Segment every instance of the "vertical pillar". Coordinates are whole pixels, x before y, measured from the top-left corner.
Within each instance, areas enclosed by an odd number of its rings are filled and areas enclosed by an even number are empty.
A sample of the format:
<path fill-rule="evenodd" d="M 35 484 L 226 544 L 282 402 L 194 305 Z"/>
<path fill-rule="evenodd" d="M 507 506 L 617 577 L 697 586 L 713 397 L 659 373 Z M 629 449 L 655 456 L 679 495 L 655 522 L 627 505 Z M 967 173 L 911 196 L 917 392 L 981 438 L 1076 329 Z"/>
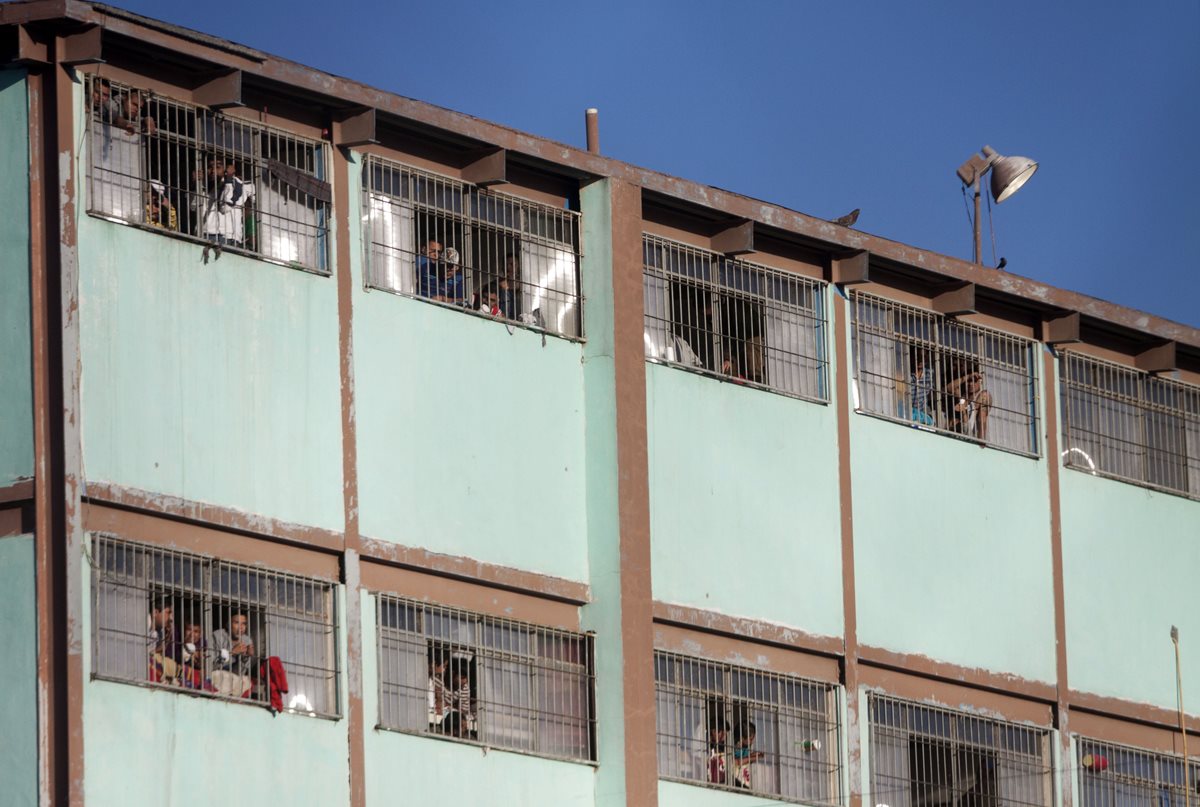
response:
<path fill-rule="evenodd" d="M 844 637 L 841 676 L 846 698 L 847 775 L 850 807 L 862 807 L 863 775 L 861 761 L 861 727 L 859 687 L 854 544 L 850 422 L 854 397 L 851 388 L 850 328 L 848 302 L 836 288 L 830 287 L 833 300 L 831 331 L 834 343 L 834 358 L 837 430 L 839 499 L 842 554 Z"/>
<path fill-rule="evenodd" d="M 360 557 L 361 539 L 359 527 L 353 349 L 353 285 L 351 267 L 351 240 L 354 229 L 351 222 L 349 183 L 351 168 L 354 164 L 348 147 L 331 147 L 333 164 L 333 200 L 336 252 L 333 267 L 337 287 L 343 471 L 344 537 L 342 560 L 342 581 L 345 587 L 347 648 L 347 721 L 350 803 L 351 807 L 365 807 L 365 747 L 362 693 L 362 634 Z M 341 123 L 333 122 L 333 142 L 340 142 Z"/>
<path fill-rule="evenodd" d="M 583 609 L 583 625 L 596 633 L 598 756 L 596 805 L 656 805 L 657 782 L 651 578 L 643 314 L 641 188 L 617 179 L 595 181 L 582 190 L 584 263 L 582 277 L 585 306 L 585 378 L 587 479 L 587 522 L 592 603 Z"/>
<path fill-rule="evenodd" d="M 68 56 L 66 39 L 60 36 L 53 41 L 54 62 L 30 80 L 30 146 L 31 316 L 33 336 L 35 548 L 37 577 L 38 643 L 39 805 L 82 805 L 84 777 L 83 718 L 83 630 L 81 470 L 79 315 L 76 192 L 81 186 L 76 175 L 74 95 L 75 71 L 64 63 Z"/>
<path fill-rule="evenodd" d="M 1061 461 L 1059 443 L 1058 383 L 1056 359 L 1049 349 L 1042 349 L 1043 367 L 1042 391 L 1045 431 L 1045 455 L 1047 466 L 1054 610 L 1056 658 L 1056 701 L 1054 711 L 1054 723 L 1059 742 L 1059 769 L 1066 772 L 1060 779 L 1062 805 L 1073 805 L 1073 767 L 1070 756 L 1069 691 L 1065 615 L 1065 598 L 1060 489 Z"/>

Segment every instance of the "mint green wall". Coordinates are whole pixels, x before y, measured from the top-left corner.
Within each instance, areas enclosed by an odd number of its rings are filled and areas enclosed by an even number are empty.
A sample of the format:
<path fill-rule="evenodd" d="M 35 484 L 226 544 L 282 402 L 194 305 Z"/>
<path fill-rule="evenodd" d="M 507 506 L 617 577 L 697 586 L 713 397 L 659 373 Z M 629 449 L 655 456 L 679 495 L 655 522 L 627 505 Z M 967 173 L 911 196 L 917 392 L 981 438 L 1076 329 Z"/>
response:
<path fill-rule="evenodd" d="M 0 218 L 0 413 L 0 487 L 33 475 L 33 444 L 30 293 L 28 102 L 25 75 L 23 70 L 0 71 L 0 209 L 5 212 Z"/>
<path fill-rule="evenodd" d="M 1174 496 L 1064 468 L 1060 475 L 1065 603 L 1069 683 L 1072 689 L 1175 709 L 1177 705 L 1173 645 L 1170 639 L 1170 626 L 1179 627 L 1186 705 L 1190 713 L 1200 713 L 1200 502 Z"/>
<path fill-rule="evenodd" d="M 528 331 L 424 302 L 380 291 L 363 291 L 361 238 L 352 238 L 354 301 L 354 352 L 360 524 L 363 535 L 575 580 L 587 580 L 582 345 Z M 359 221 L 361 171 L 351 167 L 352 221 Z"/>
<path fill-rule="evenodd" d="M 0 728 L 0 805 L 7 807 L 33 807 L 38 802 L 37 657 L 37 631 L 34 538 L 29 535 L 0 538 Z"/>
<path fill-rule="evenodd" d="M 1055 681 L 1054 607 L 1047 468 L 1046 463 L 863 415 L 851 414 L 851 443 L 858 638 L 862 644 L 1042 682 Z"/>
<path fill-rule="evenodd" d="M 841 553 L 835 406 L 819 405 L 753 389 L 661 365 L 647 364 L 647 404 L 654 597 L 659 600 L 785 624 L 817 635 L 840 636 L 843 629 Z"/>
<path fill-rule="evenodd" d="M 658 807 L 756 807 L 775 804 L 783 805 L 789 803 L 754 794 L 732 792 L 703 786 L 660 780 L 658 788 Z"/>
<path fill-rule="evenodd" d="M 125 807 L 129 805 L 171 805 L 175 807 L 207 807 L 220 802 L 251 805 L 349 805 L 347 720 L 329 720 L 284 713 L 273 716 L 264 708 L 120 683 L 90 679 L 92 631 L 90 609 L 90 569 L 83 561 L 84 617 L 84 710 L 85 798 L 89 807 Z M 338 646 L 344 670 L 345 644 L 343 636 Z M 344 596 L 339 596 L 339 613 L 344 613 Z M 214 788 L 229 787 L 227 798 Z M 345 693 L 345 674 L 339 691 Z"/>
<path fill-rule="evenodd" d="M 492 805 L 520 805 L 524 807 L 592 807 L 596 771 L 589 765 L 547 759 L 437 739 L 378 730 L 378 664 L 374 599 L 368 592 L 362 592 L 364 737 L 367 804 Z M 320 804 L 314 799 L 303 804 Z"/>

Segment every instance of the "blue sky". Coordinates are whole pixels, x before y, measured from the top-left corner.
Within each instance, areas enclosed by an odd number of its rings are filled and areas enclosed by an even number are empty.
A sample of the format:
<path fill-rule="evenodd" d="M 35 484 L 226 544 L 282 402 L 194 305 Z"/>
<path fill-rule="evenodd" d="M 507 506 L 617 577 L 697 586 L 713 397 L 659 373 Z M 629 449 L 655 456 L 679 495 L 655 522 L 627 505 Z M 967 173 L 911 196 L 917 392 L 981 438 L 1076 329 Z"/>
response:
<path fill-rule="evenodd" d="M 986 143 L 1005 153 L 1038 159 L 1041 169 L 1024 189 L 993 211 L 997 256 L 1007 257 L 1009 271 L 1200 327 L 1200 1 L 1160 2 L 848 2 L 819 4 L 797 0 L 654 2 L 507 2 L 357 3 L 116 0 L 130 10 L 223 37 L 336 74 L 553 139 L 583 146 L 585 107 L 599 107 L 602 151 L 608 155 L 831 219 L 860 207 L 863 231 L 970 260 L 972 237 L 955 168 Z M 984 206 L 984 262 L 993 262 Z"/>

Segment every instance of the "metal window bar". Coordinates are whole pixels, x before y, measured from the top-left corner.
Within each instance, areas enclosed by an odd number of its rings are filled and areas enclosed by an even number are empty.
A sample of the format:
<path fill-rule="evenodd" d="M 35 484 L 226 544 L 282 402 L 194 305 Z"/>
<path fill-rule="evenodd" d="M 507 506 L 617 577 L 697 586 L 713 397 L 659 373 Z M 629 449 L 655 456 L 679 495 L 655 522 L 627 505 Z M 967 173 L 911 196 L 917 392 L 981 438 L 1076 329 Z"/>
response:
<path fill-rule="evenodd" d="M 830 684 L 656 650 L 655 665 L 658 777 L 812 804 L 839 805 L 842 800 L 837 686 Z"/>
<path fill-rule="evenodd" d="M 851 292 L 855 411 L 970 440 L 1023 455 L 1037 456 L 1040 450 L 1038 384 L 1036 365 L 1038 342 L 981 326 L 960 322 L 928 311 L 864 293 Z"/>
<path fill-rule="evenodd" d="M 327 178 L 326 144 L 283 131 L 88 74 L 85 78 L 86 134 L 88 156 L 88 213 L 157 231 L 172 234 L 309 271 L 329 273 L 329 235 L 332 194 Z"/>
<path fill-rule="evenodd" d="M 557 630 L 381 594 L 376 599 L 378 634 L 380 727 L 409 733 L 426 734 L 557 758 L 581 761 L 595 761 L 595 732 L 593 640 L 589 635 Z"/>
<path fill-rule="evenodd" d="M 1186 778 L 1183 757 L 1081 737 L 1077 737 L 1075 762 L 1078 770 L 1079 807 L 1182 807 L 1197 800 L 1200 766 L 1191 762 Z"/>
<path fill-rule="evenodd" d="M 99 678 L 183 691 L 196 695 L 271 705 L 273 689 L 279 709 L 324 717 L 339 717 L 336 626 L 331 583 L 215 559 L 205 556 L 98 534 L 92 540 L 93 588 L 93 675 Z"/>
<path fill-rule="evenodd" d="M 1200 388 L 1066 350 L 1060 357 L 1060 377 L 1063 414 L 1064 463 L 1068 467 L 1194 498 L 1200 498 Z"/>
<path fill-rule="evenodd" d="M 643 237 L 644 262 L 645 326 L 644 342 L 646 359 L 813 401 L 828 402 L 824 284 L 798 275 L 735 259 L 645 233 Z"/>
<path fill-rule="evenodd" d="M 869 695 L 870 803 L 882 803 L 894 807 L 931 807 L 935 805 L 955 805 L 959 807 L 990 807 L 997 804 L 1013 806 L 1048 807 L 1053 803 L 1053 768 L 1050 750 L 1051 730 L 1001 721 L 954 710 L 910 702 L 873 693 Z"/>
<path fill-rule="evenodd" d="M 363 168 L 364 239 L 368 258 L 365 286 L 460 307 L 480 315 L 517 323 L 571 339 L 583 335 L 579 271 L 581 257 L 578 213 L 475 187 L 467 183 L 370 155 Z"/>

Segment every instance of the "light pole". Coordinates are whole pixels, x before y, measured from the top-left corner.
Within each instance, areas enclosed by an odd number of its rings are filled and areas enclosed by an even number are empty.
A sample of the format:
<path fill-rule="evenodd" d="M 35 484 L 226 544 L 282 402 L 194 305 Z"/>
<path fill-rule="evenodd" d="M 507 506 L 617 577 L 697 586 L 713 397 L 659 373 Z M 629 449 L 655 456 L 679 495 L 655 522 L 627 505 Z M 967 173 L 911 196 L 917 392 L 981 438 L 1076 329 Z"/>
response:
<path fill-rule="evenodd" d="M 1037 170 L 1038 163 L 1029 158 L 1017 156 L 1004 157 L 986 144 L 980 153 L 974 155 L 958 168 L 957 173 L 963 184 L 973 186 L 974 204 L 974 262 L 981 265 L 980 180 L 986 173 L 991 172 L 991 195 L 997 204 L 1003 202 L 1021 188 Z"/>

